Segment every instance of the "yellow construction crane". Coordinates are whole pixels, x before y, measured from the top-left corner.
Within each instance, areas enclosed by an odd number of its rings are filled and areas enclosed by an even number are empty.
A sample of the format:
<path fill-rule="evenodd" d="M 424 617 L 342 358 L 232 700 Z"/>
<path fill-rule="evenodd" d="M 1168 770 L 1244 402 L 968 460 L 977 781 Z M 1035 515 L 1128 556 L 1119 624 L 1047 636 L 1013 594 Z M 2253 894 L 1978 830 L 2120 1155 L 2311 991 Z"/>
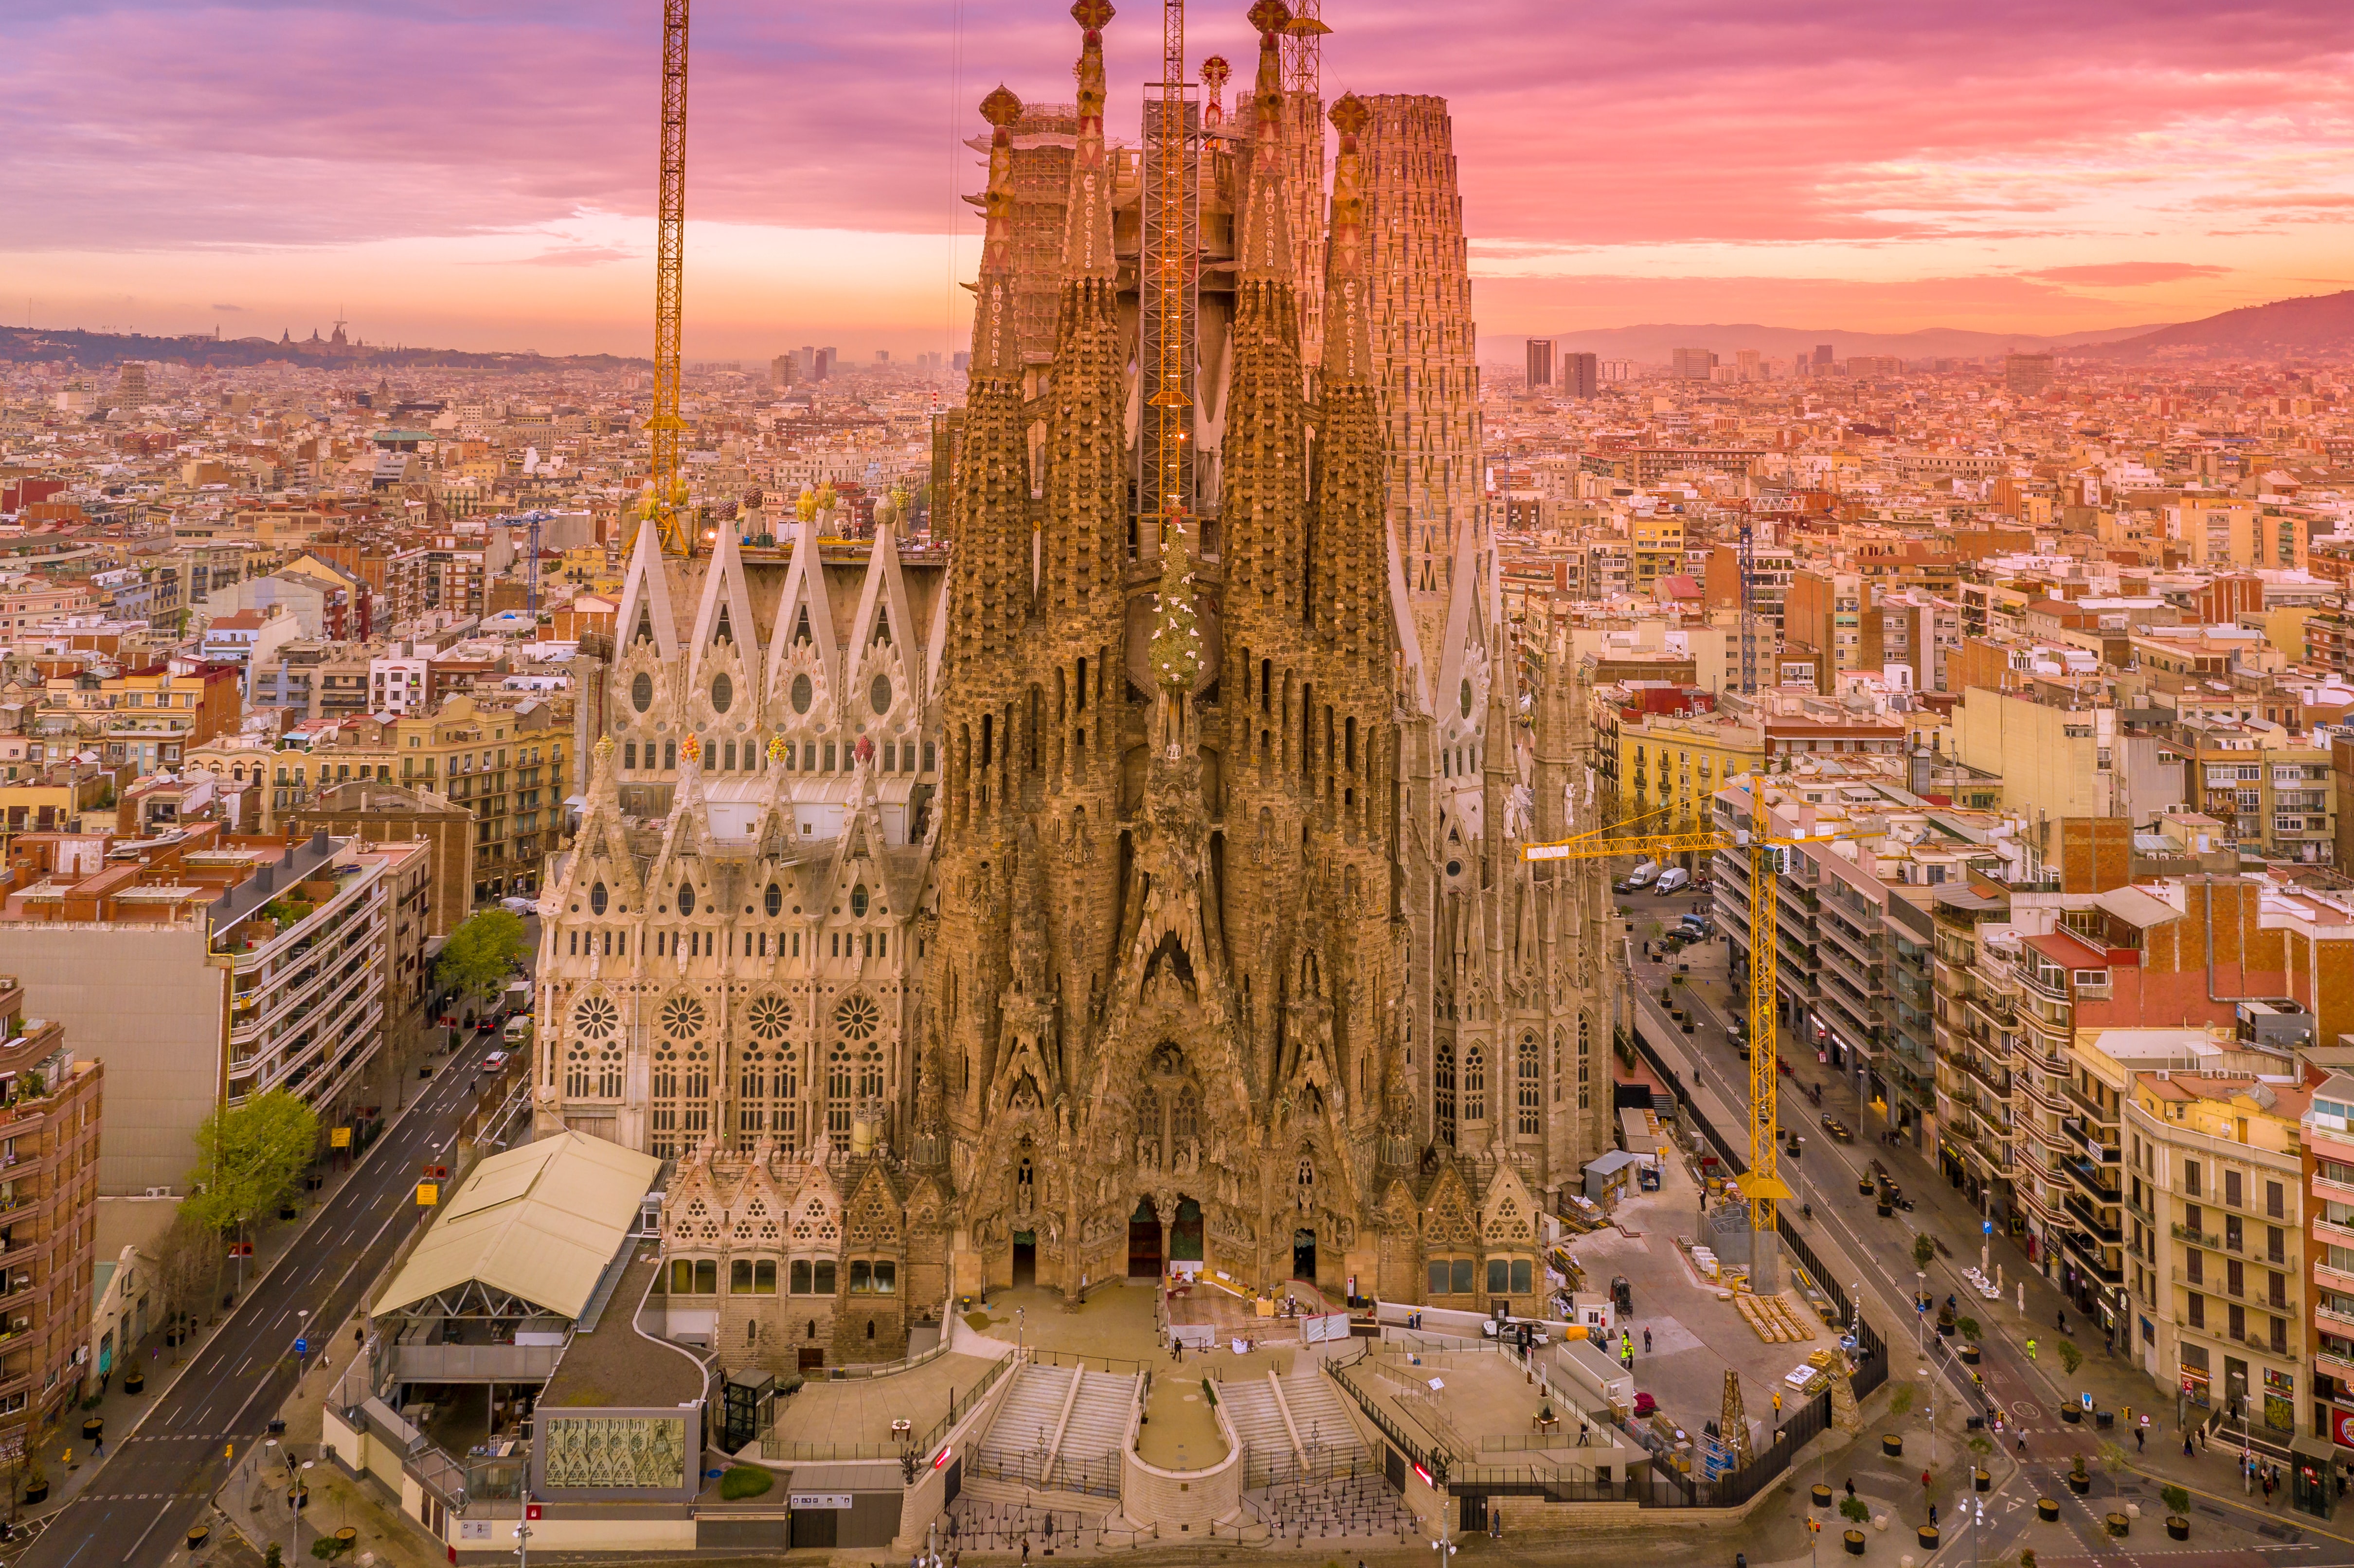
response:
<path fill-rule="evenodd" d="M 695 542 L 686 520 L 687 494 L 679 460 L 680 437 L 684 429 L 680 410 L 684 209 L 689 0 L 663 0 L 663 82 L 661 105 L 653 409 L 647 425 L 651 441 L 649 480 L 642 500 L 643 521 L 654 526 L 661 547 L 674 554 L 692 555 Z"/>
<path fill-rule="evenodd" d="M 1776 1234 L 1776 1204 L 1794 1194 L 1779 1178 L 1776 1110 L 1778 1044 L 1776 1024 L 1775 889 L 1782 851 L 1792 845 L 1829 842 L 1840 835 L 1771 835 L 1763 778 L 1750 775 L 1751 816 L 1747 830 L 1628 833 L 1623 823 L 1555 842 L 1525 846 L 1526 862 L 1601 859 L 1623 855 L 1746 851 L 1749 862 L 1750 965 L 1747 1018 L 1751 1053 L 1750 1169 L 1739 1180 L 1762 1250 L 1753 1251 L 1753 1277 L 1767 1289 L 1775 1287 L 1756 1263 Z"/>

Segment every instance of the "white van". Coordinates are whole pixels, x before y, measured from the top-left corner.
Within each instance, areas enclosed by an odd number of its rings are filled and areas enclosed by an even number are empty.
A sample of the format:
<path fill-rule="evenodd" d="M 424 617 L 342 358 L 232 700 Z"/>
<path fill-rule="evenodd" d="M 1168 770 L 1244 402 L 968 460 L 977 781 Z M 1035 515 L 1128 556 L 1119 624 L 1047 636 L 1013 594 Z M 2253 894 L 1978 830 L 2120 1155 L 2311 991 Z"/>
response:
<path fill-rule="evenodd" d="M 1659 867 L 1657 863 L 1645 861 L 1617 885 L 1617 891 L 1624 892 L 1638 891 L 1649 885 L 1659 874 Z"/>
<path fill-rule="evenodd" d="M 1681 891 L 1691 883 L 1691 873 L 1680 867 L 1670 869 L 1659 876 L 1655 891 L 1658 895 L 1666 896 Z"/>

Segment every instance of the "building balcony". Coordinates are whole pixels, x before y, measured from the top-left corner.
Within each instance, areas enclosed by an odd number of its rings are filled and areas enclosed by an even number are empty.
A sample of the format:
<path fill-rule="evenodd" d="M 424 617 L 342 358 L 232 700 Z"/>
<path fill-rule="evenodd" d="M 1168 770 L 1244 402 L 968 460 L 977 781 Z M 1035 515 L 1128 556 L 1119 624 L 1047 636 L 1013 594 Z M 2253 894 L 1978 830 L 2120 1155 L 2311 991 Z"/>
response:
<path fill-rule="evenodd" d="M 2327 1351 L 2317 1351 L 2313 1358 L 2313 1370 L 2345 1382 L 2354 1383 L 2354 1359 L 2338 1355 Z M 2317 1319 L 2322 1315 L 2317 1311 Z"/>
<path fill-rule="evenodd" d="M 2354 1204 L 2354 1184 L 2342 1183 L 2317 1176 L 2311 1178 L 2310 1192 L 2315 1198 Z"/>
<path fill-rule="evenodd" d="M 2094 1277 L 2109 1286 L 2122 1285 L 2125 1277 L 2122 1266 L 2109 1262 L 2098 1241 L 2077 1229 L 2062 1226 L 2060 1230 L 2060 1238 L 2065 1247 L 2075 1255 L 2081 1267 Z"/>
<path fill-rule="evenodd" d="M 2335 1268 L 2317 1258 L 2313 1265 L 2312 1277 L 2315 1282 L 2326 1287 L 2342 1292 L 2354 1293 L 2354 1273 Z"/>
<path fill-rule="evenodd" d="M 2106 1245 L 2122 1245 L 2123 1227 L 2114 1220 L 2103 1220 L 2098 1209 L 2080 1193 L 2069 1192 L 2062 1201 L 2062 1208 L 2082 1229 Z"/>
<path fill-rule="evenodd" d="M 1974 1053 L 1964 1059 L 1962 1065 L 1966 1073 L 1978 1082 L 1993 1100 L 2008 1102 L 2013 1094 L 2011 1074 L 2006 1069 L 1998 1069 L 1988 1065 L 1982 1056 Z"/>
<path fill-rule="evenodd" d="M 2235 1288 L 2230 1284 L 2228 1274 L 2203 1273 L 2195 1277 L 2178 1266 L 2170 1270 L 2173 1282 L 2185 1289 L 2233 1300 L 2273 1313 L 2285 1315 L 2298 1305 L 2285 1295 L 2277 1298 L 2268 1294 L 2268 1290 L 2244 1276 L 2241 1286 Z"/>
<path fill-rule="evenodd" d="M 2119 1126 L 2119 1114 L 2115 1109 L 2106 1108 L 2097 1102 L 2084 1095 L 2073 1083 L 2068 1083 L 2062 1091 L 2067 1100 L 2075 1106 L 2084 1119 L 2093 1125 L 2115 1128 Z"/>
<path fill-rule="evenodd" d="M 2339 1311 L 2317 1303 L 2313 1308 L 2313 1315 L 2317 1327 L 2336 1333 L 2344 1338 L 2354 1339 L 2354 1313 Z"/>

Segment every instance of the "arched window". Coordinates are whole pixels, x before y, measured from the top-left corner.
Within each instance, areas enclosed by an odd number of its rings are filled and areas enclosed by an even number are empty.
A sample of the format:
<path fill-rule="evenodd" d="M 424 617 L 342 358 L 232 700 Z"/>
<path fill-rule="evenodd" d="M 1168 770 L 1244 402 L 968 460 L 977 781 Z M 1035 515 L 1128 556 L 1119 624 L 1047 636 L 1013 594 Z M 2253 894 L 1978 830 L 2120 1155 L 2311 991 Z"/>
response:
<path fill-rule="evenodd" d="M 609 895 L 606 885 L 599 881 L 593 885 L 590 892 L 589 900 L 590 910 L 593 915 L 601 916 L 605 914 L 608 906 Z"/>
<path fill-rule="evenodd" d="M 1158 1095 L 1153 1089 L 1146 1088 L 1138 1102 L 1137 1119 L 1137 1136 L 1140 1141 L 1159 1139 L 1161 1135 L 1161 1108 Z"/>
<path fill-rule="evenodd" d="M 1581 1013 L 1578 1025 L 1577 1070 L 1577 1105 L 1580 1109 L 1589 1108 L 1589 1072 L 1591 1025 L 1590 1016 Z"/>
<path fill-rule="evenodd" d="M 1539 1049 L 1534 1034 L 1525 1034 L 1520 1042 L 1517 1052 L 1517 1077 L 1518 1134 L 1531 1137 L 1541 1131 L 1542 1111 L 1541 1066 Z"/>
<path fill-rule="evenodd" d="M 1485 1061 L 1483 1048 L 1475 1044 L 1467 1049 L 1464 1058 L 1462 1118 L 1465 1122 L 1478 1122 L 1484 1119 L 1485 1103 Z"/>
<path fill-rule="evenodd" d="M 1442 1042 L 1437 1045 L 1434 1060 L 1433 1096 L 1436 1141 L 1450 1147 L 1456 1143 L 1456 1073 L 1454 1051 L 1451 1042 Z"/>
<path fill-rule="evenodd" d="M 1199 1099 L 1193 1089 L 1189 1086 L 1179 1093 L 1174 1105 L 1172 1119 L 1172 1138 L 1180 1140 L 1194 1139 L 1199 1135 Z"/>

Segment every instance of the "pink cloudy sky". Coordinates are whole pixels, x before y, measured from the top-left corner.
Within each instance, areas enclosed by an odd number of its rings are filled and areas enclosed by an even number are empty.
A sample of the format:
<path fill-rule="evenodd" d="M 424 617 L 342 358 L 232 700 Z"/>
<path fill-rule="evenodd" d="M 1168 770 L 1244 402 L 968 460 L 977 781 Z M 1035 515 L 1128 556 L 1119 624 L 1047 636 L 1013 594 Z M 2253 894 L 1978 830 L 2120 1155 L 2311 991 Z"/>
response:
<path fill-rule="evenodd" d="M 1426 91 L 1451 100 L 1481 330 L 1498 335 L 1672 320 L 1891 331 L 1934 325 L 2055 333 L 2187 318 L 2265 299 L 2354 286 L 2354 7 L 2340 0 L 1490 0 L 1482 5 L 1327 0 L 1326 90 Z M 0 91 L 10 126 L 0 188 L 0 320 L 53 325 L 302 334 L 343 310 L 371 342 L 646 353 L 659 1 L 68 4 L 0 3 Z M 708 358 L 831 342 L 854 357 L 952 345 L 975 225 L 953 195 L 979 178 L 952 139 L 978 127 L 973 103 L 1001 79 L 1023 96 L 1067 101 L 1076 31 L 1058 0 L 697 0 L 691 102 L 688 353 Z M 1158 60 L 1158 7 L 1129 0 L 1108 33 L 1117 135 Z M 1240 3 L 1193 9 L 1193 58 L 1223 51 L 1246 79 L 1251 44 Z"/>

